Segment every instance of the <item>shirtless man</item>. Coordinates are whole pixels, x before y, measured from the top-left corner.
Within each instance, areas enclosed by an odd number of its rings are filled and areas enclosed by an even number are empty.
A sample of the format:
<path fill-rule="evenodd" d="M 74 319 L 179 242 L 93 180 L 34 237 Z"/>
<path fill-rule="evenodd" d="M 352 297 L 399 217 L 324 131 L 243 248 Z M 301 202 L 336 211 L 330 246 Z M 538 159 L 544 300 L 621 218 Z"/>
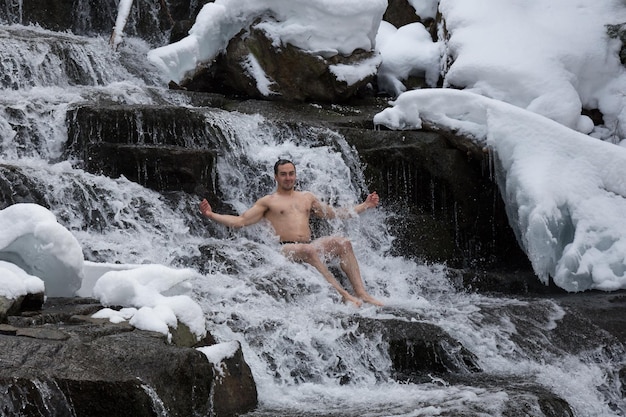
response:
<path fill-rule="evenodd" d="M 384 304 L 368 294 L 364 286 L 357 261 L 350 241 L 343 237 L 332 236 L 319 238 L 311 241 L 311 231 L 309 221 L 311 215 L 323 218 L 333 218 L 343 216 L 350 216 L 349 212 L 342 213 L 321 202 L 311 193 L 294 190 L 296 179 L 296 167 L 291 161 L 280 159 L 274 166 L 275 179 L 277 183 L 276 192 L 261 198 L 249 209 L 239 216 L 215 213 L 205 198 L 200 204 L 200 210 L 202 214 L 212 220 L 229 227 L 239 228 L 256 223 L 265 218 L 271 223 L 283 246 L 281 252 L 294 261 L 305 262 L 316 268 L 341 295 L 344 301 L 359 306 L 364 302 L 380 306 Z M 355 297 L 343 288 L 329 270 L 322 260 L 327 255 L 339 258 L 341 268 L 346 274 L 354 290 Z M 379 204 L 379 196 L 375 192 L 368 195 L 364 202 L 355 206 L 353 211 L 358 214 Z"/>

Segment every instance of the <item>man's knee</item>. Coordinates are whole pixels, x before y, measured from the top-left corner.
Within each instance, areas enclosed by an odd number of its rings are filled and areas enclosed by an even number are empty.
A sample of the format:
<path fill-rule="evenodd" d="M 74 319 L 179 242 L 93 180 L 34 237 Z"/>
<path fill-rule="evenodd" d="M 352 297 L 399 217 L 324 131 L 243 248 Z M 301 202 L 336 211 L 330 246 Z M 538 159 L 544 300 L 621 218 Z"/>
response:
<path fill-rule="evenodd" d="M 307 259 L 309 260 L 313 259 L 318 259 L 318 254 L 316 249 L 311 245 L 306 245 L 301 251 L 302 255 Z"/>
<path fill-rule="evenodd" d="M 339 237 L 337 241 L 337 245 L 343 253 L 348 253 L 353 251 L 351 250 L 353 250 L 351 241 L 348 239 L 343 237 Z"/>

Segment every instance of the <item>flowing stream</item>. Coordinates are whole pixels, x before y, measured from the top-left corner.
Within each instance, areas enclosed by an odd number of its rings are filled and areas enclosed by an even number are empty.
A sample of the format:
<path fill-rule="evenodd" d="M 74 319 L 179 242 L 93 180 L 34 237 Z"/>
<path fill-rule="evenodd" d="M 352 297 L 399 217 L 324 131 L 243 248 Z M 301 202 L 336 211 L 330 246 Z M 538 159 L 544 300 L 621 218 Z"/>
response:
<path fill-rule="evenodd" d="M 180 193 L 164 196 L 123 178 L 113 179 L 84 172 L 77 161 L 64 158 L 63 147 L 67 140 L 67 110 L 82 104 L 127 104 L 192 106 L 186 95 L 167 90 L 144 58 L 150 45 L 131 37 L 115 52 L 104 38 L 51 32 L 39 28 L 0 24 L 0 163 L 31 178 L 58 219 L 81 243 L 86 259 L 94 262 L 149 263 L 202 268 L 203 278 L 194 283 L 194 296 L 205 312 L 210 332 L 220 341 L 239 340 L 257 383 L 260 406 L 252 415 L 415 416 L 495 416 L 504 414 L 508 397 L 505 383 L 452 384 L 434 376 L 430 382 L 418 384 L 392 380 L 387 344 L 382 337 L 361 332 L 356 317 L 421 321 L 438 325 L 475 354 L 485 373 L 503 381 L 524 381 L 545 387 L 568 402 L 577 416 L 622 416 L 626 410 L 617 374 L 624 357 L 621 346 L 609 345 L 597 348 L 581 339 L 591 337 L 581 329 L 580 347 L 566 350 L 554 343 L 553 335 L 565 313 L 554 301 L 491 297 L 459 291 L 445 265 L 430 265 L 388 254 L 395 242 L 386 225 L 391 214 L 385 206 L 352 219 L 321 224 L 319 230 L 351 237 L 368 291 L 387 304 L 384 308 L 365 306 L 359 310 L 341 303 L 338 295 L 313 268 L 285 260 L 270 228 L 262 223 L 234 233 L 199 216 L 197 196 Z M 356 153 L 337 132 L 319 128 L 291 126 L 248 115 L 207 108 L 196 108 L 209 125 L 222 132 L 224 141 L 215 176 L 226 202 L 240 213 L 275 187 L 271 168 L 279 156 L 297 161 L 299 188 L 312 191 L 333 205 L 348 206 L 359 202 L 368 191 Z M 194 263 L 203 248 L 211 248 L 214 257 L 200 265 Z M 527 415 L 543 415 L 539 409 L 529 409 Z"/>

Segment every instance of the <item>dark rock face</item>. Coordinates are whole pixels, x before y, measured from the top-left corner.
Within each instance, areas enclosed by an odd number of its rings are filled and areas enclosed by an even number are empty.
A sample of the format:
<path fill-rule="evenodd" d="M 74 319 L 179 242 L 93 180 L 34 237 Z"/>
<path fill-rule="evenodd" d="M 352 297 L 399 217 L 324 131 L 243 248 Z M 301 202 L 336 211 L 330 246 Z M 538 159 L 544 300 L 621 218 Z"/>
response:
<path fill-rule="evenodd" d="M 103 306 L 87 299 L 51 299 L 44 310 L 10 317 L 0 331 L 0 389 L 10 394 L 0 398 L 0 408 L 11 415 L 30 416 L 56 415 L 105 416 L 160 416 L 165 412 L 171 416 L 229 416 L 246 412 L 256 407 L 257 395 L 253 378 L 240 350 L 221 365 L 225 368 L 224 376 L 217 377 L 214 367 L 200 351 L 168 343 L 162 334 L 138 330 L 125 323 L 115 324 L 89 317 Z M 210 336 L 197 345 L 215 343 Z"/>
<path fill-rule="evenodd" d="M 81 381 L 62 379 L 53 379 L 42 377 L 35 380 L 27 378 L 8 378 L 0 377 L 0 390 L 6 394 L 0 402 L 0 408 L 6 415 L 21 416 L 76 415 L 93 417 L 100 416 L 157 417 L 160 411 L 152 402 L 150 396 L 145 394 L 140 381 L 136 380 L 130 380 L 117 383 L 108 383 L 104 381 Z"/>
<path fill-rule="evenodd" d="M 35 311 L 40 310 L 44 302 L 45 296 L 44 293 L 28 294 L 12 299 L 0 295 L 0 325 L 8 322 L 8 317 L 10 316 L 19 314 L 23 311 Z"/>
<path fill-rule="evenodd" d="M 489 176 L 488 160 L 475 158 L 460 150 L 439 133 L 425 131 L 415 132 L 395 132 L 360 129 L 342 129 L 346 137 L 358 150 L 367 165 L 366 172 L 371 181 L 371 187 L 384 195 L 384 201 L 401 214 L 391 226 L 395 235 L 400 237 L 397 249 L 399 254 L 426 258 L 433 261 L 446 262 L 452 267 L 462 268 L 501 265 L 525 267 L 525 255 L 519 250 L 516 239 L 510 229 L 501 197 Z"/>
<path fill-rule="evenodd" d="M 243 353 L 240 348 L 233 357 L 224 360 L 223 376 L 215 378 L 213 386 L 213 400 L 215 405 L 215 409 L 220 411 L 219 416 L 235 416 L 239 415 L 244 411 L 248 411 L 254 409 L 257 405 L 257 396 L 256 387 L 252 378 L 250 369 L 244 359 Z"/>
<path fill-rule="evenodd" d="M 36 203 L 45 206 L 43 193 L 30 177 L 21 172 L 17 167 L 9 165 L 0 164 L 0 210 L 17 203 Z"/>
<path fill-rule="evenodd" d="M 116 22 L 118 1 L 114 0 L 105 0 L 97 2 L 93 2 L 86 0 L 50 0 L 43 4 L 36 0 L 23 0 L 18 3 L 5 1 L 6 6 L 0 6 L 0 18 L 10 23 L 37 24 L 46 29 L 62 32 L 69 31 L 79 35 L 111 34 Z M 190 7 L 189 2 L 176 0 L 168 2 L 169 8 L 163 0 L 156 3 L 161 5 L 157 14 L 146 12 L 154 7 L 154 2 L 149 0 L 135 0 L 124 32 L 130 35 L 142 37 L 156 46 L 161 44 L 169 39 L 164 35 L 180 20 L 187 20 L 195 17 L 199 9 Z"/>
<path fill-rule="evenodd" d="M 411 6 L 407 0 L 388 0 L 388 7 L 383 16 L 383 20 L 393 25 L 397 28 L 412 23 L 420 22 L 421 18 L 416 13 L 415 9 Z"/>
<path fill-rule="evenodd" d="M 417 15 L 416 11 L 407 0 L 388 0 L 388 7 L 383 16 L 383 20 L 393 25 L 397 28 L 408 24 L 420 22 L 424 25 L 431 35 L 433 41 L 437 41 L 437 23 L 435 19 Z"/>
<path fill-rule="evenodd" d="M 465 374 L 482 371 L 475 356 L 440 328 L 432 324 L 421 322 L 412 322 L 397 320 L 390 320 L 378 321 L 366 319 L 360 319 L 360 324 L 370 332 L 383 334 L 383 337 L 389 345 L 388 351 L 392 362 L 394 379 L 401 381 L 422 382 L 429 382 L 431 379 L 430 375 Z"/>
<path fill-rule="evenodd" d="M 373 80 L 375 73 L 350 85 L 346 82 L 338 79 L 331 70 L 331 65 L 353 65 L 373 57 L 375 52 L 367 51 L 356 51 L 348 57 L 337 55 L 326 58 L 308 53 L 291 45 L 283 45 L 277 48 L 262 30 L 257 29 L 253 25 L 248 31 L 244 31 L 231 40 L 225 52 L 216 58 L 215 62 L 199 71 L 189 80 L 182 82 L 181 86 L 190 90 L 220 93 L 254 98 L 277 99 L 291 101 L 343 102 L 351 98 L 362 88 Z M 251 55 L 271 83 L 268 87 L 271 92 L 268 96 L 252 76 L 249 68 Z"/>
<path fill-rule="evenodd" d="M 206 123 L 202 115 L 184 108 L 159 107 L 110 106 L 108 107 L 83 107 L 75 109 L 68 114 L 69 136 L 70 140 L 67 147 L 67 153 L 79 157 L 83 162 L 85 170 L 115 178 L 123 175 L 127 178 L 149 188 L 161 191 L 177 191 L 194 192 L 205 184 L 210 183 L 216 156 L 216 146 L 203 140 L 205 136 L 215 134 Z"/>

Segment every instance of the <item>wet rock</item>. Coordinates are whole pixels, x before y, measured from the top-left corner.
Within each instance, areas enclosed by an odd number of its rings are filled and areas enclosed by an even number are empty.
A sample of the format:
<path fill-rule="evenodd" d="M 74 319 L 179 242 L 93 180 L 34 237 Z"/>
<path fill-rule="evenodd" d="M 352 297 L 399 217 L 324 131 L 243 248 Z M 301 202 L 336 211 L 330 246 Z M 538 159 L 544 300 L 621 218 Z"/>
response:
<path fill-rule="evenodd" d="M 235 353 L 230 357 L 224 358 L 220 364 L 215 364 L 219 371 L 215 378 L 213 388 L 214 392 L 213 397 L 214 405 L 215 409 L 221 410 L 220 415 L 227 416 L 235 416 L 241 414 L 242 411 L 255 409 L 256 405 L 257 395 L 256 386 L 249 383 L 251 371 L 243 357 L 243 353 L 239 342 L 234 342 L 239 346 Z"/>
<path fill-rule="evenodd" d="M 144 386 L 140 380 L 129 380 L 112 383 L 101 381 L 57 379 L 48 378 L 43 375 L 36 379 L 0 376 L 0 390 L 7 395 L 0 396 L 0 408 L 9 416 L 70 416 L 93 417 L 109 416 L 130 417 L 155 417 L 163 415 L 164 410 L 162 405 L 154 402 L 144 389 Z"/>
<path fill-rule="evenodd" d="M 88 172 L 100 173 L 115 178 L 123 176 L 148 188 L 159 191 L 177 191 L 194 192 L 197 188 L 210 181 L 210 174 L 215 162 L 215 155 L 214 151 L 192 150 L 185 149 L 113 144 L 94 144 L 87 147 L 89 156 L 85 168 Z"/>
<path fill-rule="evenodd" d="M 79 157 L 85 170 L 115 178 L 122 175 L 129 179 L 149 188 L 159 191 L 178 191 L 193 192 L 212 182 L 211 176 L 215 162 L 217 145 L 221 139 L 219 131 L 208 125 L 201 113 L 192 111 L 183 107 L 125 106 L 111 105 L 113 106 L 85 106 L 74 109 L 68 113 L 69 141 L 66 154 Z M 214 141 L 207 140 L 218 136 Z"/>
<path fill-rule="evenodd" d="M 575 415 L 570 405 L 560 396 L 552 392 L 548 388 L 526 381 L 522 381 L 515 378 L 508 378 L 490 374 L 472 374 L 471 379 L 462 377 L 454 379 L 454 383 L 463 384 L 476 387 L 481 387 L 496 395 L 506 393 L 506 400 L 500 415 L 510 417 L 574 417 Z M 483 413 L 467 414 L 470 415 L 484 415 Z"/>
<path fill-rule="evenodd" d="M 487 270 L 465 269 L 455 269 L 451 268 L 449 271 L 450 276 L 455 278 L 459 286 L 474 291 L 484 293 L 496 293 L 520 295 L 531 294 L 563 294 L 567 292 L 550 281 L 548 285 L 543 284 L 537 277 L 529 266 L 525 268 L 520 267 L 519 269 L 514 268 Z M 519 254 L 519 259 L 525 260 L 524 255 L 520 249 L 514 248 L 515 252 Z"/>
<path fill-rule="evenodd" d="M 433 375 L 464 374 L 482 371 L 474 355 L 438 326 L 420 321 L 388 320 L 375 320 L 359 318 L 360 327 L 367 333 L 382 334 L 384 339 L 389 345 L 388 349 L 392 364 L 394 379 L 407 382 L 430 382 Z"/>
<path fill-rule="evenodd" d="M 43 304 L 44 300 L 44 293 L 38 293 L 34 294 L 28 294 L 11 299 L 0 295 L 0 323 L 8 323 L 8 316 L 17 315 L 24 311 L 39 310 Z"/>
<path fill-rule="evenodd" d="M 110 35 L 115 24 L 118 10 L 118 2 L 112 1 L 93 2 L 86 0 L 50 0 L 43 3 L 37 0 L 23 0 L 18 3 L 6 2 L 6 6 L 0 8 L 0 18 L 10 23 L 19 23 L 25 25 L 36 24 L 46 29 L 62 32 L 69 31 L 76 34 L 87 35 L 102 34 L 106 36 Z M 163 2 L 156 2 L 162 6 L 155 9 L 156 13 L 144 12 L 154 8 L 154 2 L 150 0 L 134 0 L 125 30 L 126 34 L 141 37 L 155 44 L 162 44 L 166 39 L 166 35 L 178 19 L 189 19 L 197 13 L 198 9 L 189 7 L 189 2 L 176 0 L 170 3 L 170 8 Z"/>
<path fill-rule="evenodd" d="M 365 333 L 380 334 L 388 345 L 388 350 L 392 365 L 392 378 L 405 383 L 429 383 L 478 387 L 494 393 L 506 393 L 507 398 L 503 415 L 513 416 L 573 417 L 573 412 L 568 402 L 546 388 L 527 381 L 508 378 L 484 372 L 481 368 L 475 355 L 438 326 L 420 321 L 416 318 L 407 320 L 377 320 L 360 317 L 359 322 L 359 329 Z M 478 410 L 473 414 L 468 407 L 463 415 L 484 415 Z"/>
<path fill-rule="evenodd" d="M 3 209 L 11 205 L 19 203 L 35 203 L 47 207 L 44 195 L 30 177 L 26 174 L 22 172 L 20 168 L 12 165 L 0 164 L 0 209 Z"/>
<path fill-rule="evenodd" d="M 169 327 L 169 330 L 172 336 L 171 341 L 175 345 L 183 347 L 196 347 L 209 345 L 213 345 L 217 343 L 210 333 L 207 333 L 207 335 L 200 343 L 197 339 L 196 335 L 193 334 L 187 325 L 181 322 L 177 322 L 177 328 Z"/>
<path fill-rule="evenodd" d="M 0 296 L 0 323 L 7 323 L 7 316 L 16 310 L 16 299 L 10 299 L 4 296 Z"/>
<path fill-rule="evenodd" d="M 256 387 L 249 368 L 245 363 L 241 349 L 218 366 L 226 371 L 218 375 L 215 364 L 211 364 L 203 353 L 193 347 L 179 346 L 168 342 L 163 334 L 134 329 L 126 323 L 114 324 L 107 321 L 90 319 L 89 315 L 103 307 L 93 300 L 79 298 L 51 299 L 40 313 L 8 317 L 11 322 L 0 329 L 0 390 L 12 394 L 0 397 L 0 410 L 20 410 L 19 415 L 26 417 L 46 415 L 115 416 L 183 416 L 196 415 L 229 416 L 248 411 L 256 406 L 257 398 Z M 213 337 L 209 336 L 195 345 L 205 345 L 214 343 Z M 187 340 L 179 335 L 178 340 Z"/>
<path fill-rule="evenodd" d="M 7 335 L 16 335 L 18 330 L 18 328 L 7 324 L 0 324 L 0 334 Z"/>
<path fill-rule="evenodd" d="M 44 340 L 64 341 L 69 339 L 70 335 L 62 331 L 53 329 L 45 328 L 24 328 L 22 329 L 18 329 L 15 335 L 18 336 Z"/>

